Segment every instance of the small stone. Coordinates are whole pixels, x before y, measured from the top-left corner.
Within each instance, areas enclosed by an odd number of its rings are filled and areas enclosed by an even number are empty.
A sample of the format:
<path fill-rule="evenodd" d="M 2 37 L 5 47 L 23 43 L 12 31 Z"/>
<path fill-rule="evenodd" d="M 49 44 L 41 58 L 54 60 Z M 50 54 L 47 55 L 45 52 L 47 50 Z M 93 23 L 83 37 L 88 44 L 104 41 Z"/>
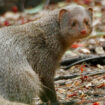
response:
<path fill-rule="evenodd" d="M 99 46 L 98 48 L 97 46 L 95 50 L 97 54 L 104 54 L 104 49 L 103 48 Z"/>
<path fill-rule="evenodd" d="M 82 48 L 78 51 L 85 54 L 90 54 L 90 51 L 89 50 L 85 48 Z"/>

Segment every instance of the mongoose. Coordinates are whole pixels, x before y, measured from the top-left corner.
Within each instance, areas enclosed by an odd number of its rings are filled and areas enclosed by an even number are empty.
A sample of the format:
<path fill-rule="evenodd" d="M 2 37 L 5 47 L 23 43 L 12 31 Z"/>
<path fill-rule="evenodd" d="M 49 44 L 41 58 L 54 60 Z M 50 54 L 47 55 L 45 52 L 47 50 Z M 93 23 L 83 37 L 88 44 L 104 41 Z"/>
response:
<path fill-rule="evenodd" d="M 59 61 L 60 63 L 61 58 L 65 52 L 70 46 L 73 42 L 81 38 L 83 38 L 87 36 L 91 33 L 92 29 L 92 9 L 90 8 L 87 9 L 81 6 L 77 5 L 78 6 L 69 6 L 49 12 L 41 18 L 36 21 L 31 22 L 23 25 L 15 26 L 11 26 L 4 28 L 0 29 L 0 96 L 5 100 L 11 101 L 11 105 L 12 105 L 12 102 L 19 102 L 29 104 L 33 103 L 33 99 L 37 94 L 43 102 L 47 102 L 50 101 L 51 103 L 56 102 L 57 102 L 57 99 L 53 80 L 55 72 L 59 66 Z"/>

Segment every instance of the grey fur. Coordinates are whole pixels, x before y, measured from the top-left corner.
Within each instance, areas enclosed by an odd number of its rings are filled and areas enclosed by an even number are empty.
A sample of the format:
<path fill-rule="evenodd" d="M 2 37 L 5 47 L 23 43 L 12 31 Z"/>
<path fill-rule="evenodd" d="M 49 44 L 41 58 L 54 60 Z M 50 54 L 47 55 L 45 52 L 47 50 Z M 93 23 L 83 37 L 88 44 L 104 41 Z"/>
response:
<path fill-rule="evenodd" d="M 73 42 L 82 37 L 80 33 L 80 29 L 84 29 L 83 20 L 84 18 L 88 18 L 90 23 L 89 22 L 90 26 L 85 29 L 87 29 L 87 33 L 86 37 L 91 31 L 91 18 L 88 14 L 85 8 L 78 6 L 73 7 L 69 6 L 70 7 L 65 7 L 63 8 L 71 12 L 65 13 L 62 17 L 61 21 L 59 21 L 59 14 L 61 10 L 61 9 L 56 10 L 45 14 L 47 15 L 34 22 L 31 22 L 24 25 L 16 26 L 12 26 L 5 28 L 0 29 L 0 96 L 7 100 L 14 101 L 16 101 L 30 104 L 31 102 L 32 104 L 33 98 L 37 95 L 39 95 L 43 102 L 48 102 L 49 99 L 52 102 L 56 102 L 57 100 L 55 91 L 54 86 L 53 79 L 55 72 L 58 67 L 61 58 L 65 52 Z M 71 29 L 71 24 L 69 24 L 69 19 L 71 19 L 71 21 L 74 17 L 78 17 L 80 16 L 79 20 L 76 18 L 81 24 L 80 23 L 80 27 Z M 75 30 L 75 32 L 71 31 Z"/>

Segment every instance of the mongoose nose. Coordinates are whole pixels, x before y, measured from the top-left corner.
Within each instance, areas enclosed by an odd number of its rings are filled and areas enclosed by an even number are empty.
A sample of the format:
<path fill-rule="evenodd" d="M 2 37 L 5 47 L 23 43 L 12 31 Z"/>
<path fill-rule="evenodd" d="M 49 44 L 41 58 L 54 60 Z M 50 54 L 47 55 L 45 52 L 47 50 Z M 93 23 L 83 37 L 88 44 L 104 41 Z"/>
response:
<path fill-rule="evenodd" d="M 88 32 L 85 30 L 81 30 L 80 34 L 81 33 L 82 34 L 86 34 Z"/>

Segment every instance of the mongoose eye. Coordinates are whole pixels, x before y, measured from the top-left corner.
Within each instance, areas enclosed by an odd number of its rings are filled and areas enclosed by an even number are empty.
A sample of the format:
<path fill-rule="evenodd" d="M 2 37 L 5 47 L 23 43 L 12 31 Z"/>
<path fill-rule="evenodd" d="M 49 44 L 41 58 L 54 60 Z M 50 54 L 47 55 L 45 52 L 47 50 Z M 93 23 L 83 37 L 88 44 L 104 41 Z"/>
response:
<path fill-rule="evenodd" d="M 88 25 L 89 25 L 89 22 L 86 20 L 84 20 L 85 24 Z"/>
<path fill-rule="evenodd" d="M 77 23 L 75 20 L 72 24 L 72 27 L 75 27 Z"/>

